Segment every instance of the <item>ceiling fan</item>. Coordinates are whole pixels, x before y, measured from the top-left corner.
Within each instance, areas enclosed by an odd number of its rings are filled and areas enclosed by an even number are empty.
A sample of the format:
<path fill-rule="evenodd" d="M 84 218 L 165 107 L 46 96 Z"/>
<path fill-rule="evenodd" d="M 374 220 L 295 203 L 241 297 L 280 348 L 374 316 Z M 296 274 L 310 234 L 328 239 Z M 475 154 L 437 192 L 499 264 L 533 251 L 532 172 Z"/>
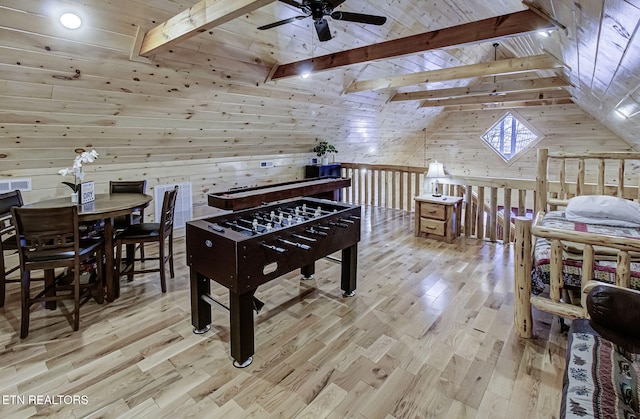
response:
<path fill-rule="evenodd" d="M 386 22 L 387 17 L 356 13 L 336 11 L 333 10 L 347 0 L 334 0 L 330 1 L 320 0 L 303 0 L 299 3 L 293 0 L 278 0 L 300 10 L 305 14 L 279 21 L 256 28 L 262 30 L 268 29 L 309 17 L 313 18 L 315 28 L 320 41 L 327 41 L 332 39 L 327 20 L 323 17 L 329 16 L 333 19 L 368 24 L 381 25 Z"/>

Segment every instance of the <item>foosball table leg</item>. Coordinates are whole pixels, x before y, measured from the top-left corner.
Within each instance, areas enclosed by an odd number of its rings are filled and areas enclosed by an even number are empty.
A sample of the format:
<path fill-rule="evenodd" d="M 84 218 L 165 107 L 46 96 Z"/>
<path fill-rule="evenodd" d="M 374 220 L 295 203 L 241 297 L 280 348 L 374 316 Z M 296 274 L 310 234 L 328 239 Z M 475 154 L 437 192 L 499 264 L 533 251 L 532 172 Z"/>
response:
<path fill-rule="evenodd" d="M 357 244 L 355 244 L 342 250 L 341 277 L 341 289 L 343 293 L 343 297 L 350 297 L 355 296 L 357 268 Z"/>
<path fill-rule="evenodd" d="M 191 269 L 190 276 L 191 304 L 192 324 L 194 327 L 193 333 L 200 334 L 207 332 L 210 328 L 212 314 L 211 313 L 211 307 L 201 296 L 210 294 L 210 280 L 199 273 L 198 273 Z"/>
<path fill-rule="evenodd" d="M 253 316 L 254 306 L 254 290 L 241 294 L 233 292 L 229 292 L 230 314 L 230 337 L 231 355 L 233 359 L 233 365 L 238 368 L 243 368 L 251 364 L 254 351 L 254 320 Z"/>
<path fill-rule="evenodd" d="M 301 273 L 303 281 L 304 280 L 311 280 L 314 278 L 315 268 L 315 262 L 313 262 L 309 265 L 305 266 L 301 268 Z"/>

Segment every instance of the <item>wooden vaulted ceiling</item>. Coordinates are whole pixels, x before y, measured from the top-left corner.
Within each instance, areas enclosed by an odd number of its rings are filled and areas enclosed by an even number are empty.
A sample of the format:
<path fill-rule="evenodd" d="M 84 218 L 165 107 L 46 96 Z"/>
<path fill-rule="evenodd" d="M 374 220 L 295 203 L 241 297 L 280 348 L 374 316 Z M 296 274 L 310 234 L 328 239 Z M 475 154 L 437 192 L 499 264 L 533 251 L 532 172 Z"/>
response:
<path fill-rule="evenodd" d="M 122 0 L 77 2 L 34 0 L 0 0 L 0 107 L 3 167 L 64 167 L 70 148 L 92 145 L 104 148 L 104 161 L 127 163 L 308 152 L 317 137 L 341 142 L 354 150 L 393 143 L 417 135 L 448 111 L 546 105 L 578 106 L 629 143 L 637 146 L 640 77 L 637 26 L 640 19 L 640 3 L 636 0 L 537 0 L 525 5 L 519 0 L 417 2 L 413 0 L 376 1 L 346 0 L 339 10 L 387 16 L 387 23 L 381 26 L 331 21 L 332 41 L 319 43 L 309 18 L 260 32 L 256 27 L 296 15 L 291 6 L 275 0 Z M 59 10 L 74 8 L 85 18 L 85 26 L 74 33 L 60 28 L 56 21 Z M 538 37 L 531 22 L 562 27 L 546 38 Z M 316 72 L 307 80 L 295 76 L 303 63 L 312 63 Z M 31 149 L 48 149 L 46 160 L 32 158 Z M 620 110 L 631 118 L 617 119 L 614 110 Z"/>

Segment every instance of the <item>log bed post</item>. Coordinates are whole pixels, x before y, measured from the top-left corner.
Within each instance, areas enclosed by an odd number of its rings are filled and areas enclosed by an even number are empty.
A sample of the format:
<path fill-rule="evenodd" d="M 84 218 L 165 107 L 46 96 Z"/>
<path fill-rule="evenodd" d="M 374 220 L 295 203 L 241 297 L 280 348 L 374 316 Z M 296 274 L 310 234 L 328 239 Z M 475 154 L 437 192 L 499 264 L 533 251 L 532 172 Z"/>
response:
<path fill-rule="evenodd" d="M 515 230 L 516 228 L 514 251 L 515 255 L 514 268 L 514 274 L 515 294 L 516 302 L 514 311 L 516 332 L 519 337 L 526 338 L 532 338 L 532 327 L 531 292 L 532 249 L 531 234 L 531 230 L 532 220 L 521 216 L 515 217 Z"/>
<path fill-rule="evenodd" d="M 536 184 L 537 200 L 535 209 L 536 213 L 542 211 L 547 211 L 547 200 L 548 198 L 546 193 L 547 189 L 547 175 L 548 153 L 548 149 L 537 149 L 537 167 Z"/>

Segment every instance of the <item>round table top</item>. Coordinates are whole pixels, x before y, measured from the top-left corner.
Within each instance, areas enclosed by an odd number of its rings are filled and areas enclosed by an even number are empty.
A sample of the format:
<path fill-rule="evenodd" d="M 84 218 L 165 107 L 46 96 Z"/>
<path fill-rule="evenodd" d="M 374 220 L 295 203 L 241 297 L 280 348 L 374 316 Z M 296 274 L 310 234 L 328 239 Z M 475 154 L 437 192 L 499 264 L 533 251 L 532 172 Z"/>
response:
<path fill-rule="evenodd" d="M 95 194 L 95 200 L 85 204 L 73 204 L 69 197 L 48 199 L 25 205 L 25 207 L 36 208 L 46 208 L 61 207 L 77 205 L 79 219 L 86 220 L 97 219 L 107 217 L 113 217 L 130 213 L 135 209 L 148 206 L 152 199 L 150 195 L 134 193 Z"/>

